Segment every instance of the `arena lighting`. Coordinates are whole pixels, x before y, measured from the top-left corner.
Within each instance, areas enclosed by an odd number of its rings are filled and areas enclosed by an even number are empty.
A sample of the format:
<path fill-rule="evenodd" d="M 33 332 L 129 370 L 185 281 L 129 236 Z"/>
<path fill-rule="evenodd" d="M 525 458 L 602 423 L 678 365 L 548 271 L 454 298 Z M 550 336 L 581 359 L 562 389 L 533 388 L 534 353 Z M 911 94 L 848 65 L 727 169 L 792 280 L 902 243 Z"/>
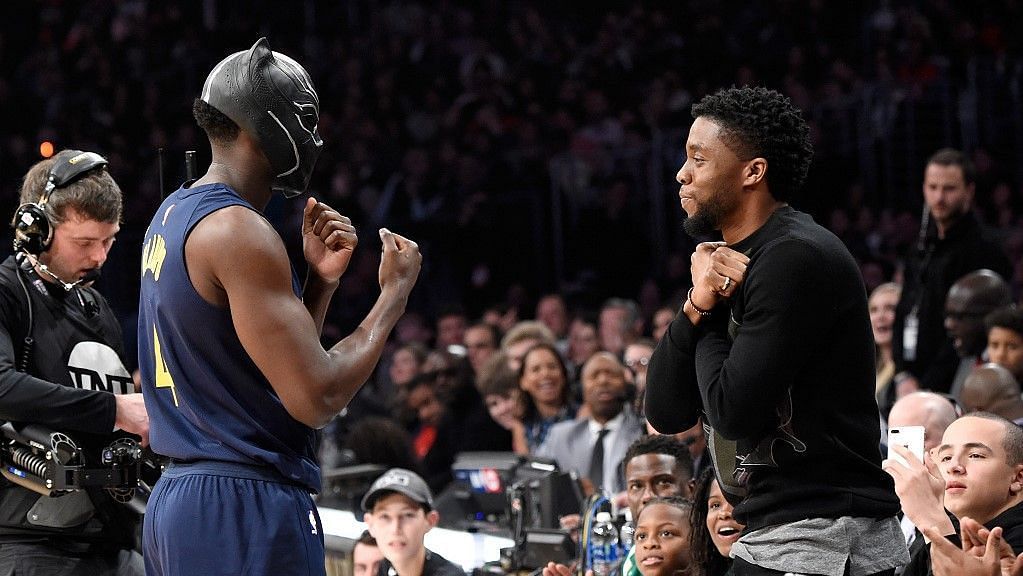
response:
<path fill-rule="evenodd" d="M 40 143 L 39 147 L 39 151 L 40 155 L 44 158 L 50 158 L 54 153 L 54 147 L 53 143 L 47 140 Z"/>

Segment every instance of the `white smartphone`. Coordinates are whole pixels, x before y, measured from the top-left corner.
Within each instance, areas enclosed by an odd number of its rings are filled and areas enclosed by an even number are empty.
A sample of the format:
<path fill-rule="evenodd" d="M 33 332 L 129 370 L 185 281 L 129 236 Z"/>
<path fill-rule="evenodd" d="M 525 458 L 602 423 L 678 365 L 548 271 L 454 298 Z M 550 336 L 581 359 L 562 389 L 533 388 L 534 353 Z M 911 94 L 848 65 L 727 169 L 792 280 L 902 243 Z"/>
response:
<path fill-rule="evenodd" d="M 901 426 L 903 427 L 890 428 L 888 432 L 888 451 L 887 458 L 894 459 L 907 467 L 909 465 L 902 456 L 892 449 L 892 445 L 900 445 L 907 449 L 917 457 L 922 463 L 924 456 L 924 426 Z"/>

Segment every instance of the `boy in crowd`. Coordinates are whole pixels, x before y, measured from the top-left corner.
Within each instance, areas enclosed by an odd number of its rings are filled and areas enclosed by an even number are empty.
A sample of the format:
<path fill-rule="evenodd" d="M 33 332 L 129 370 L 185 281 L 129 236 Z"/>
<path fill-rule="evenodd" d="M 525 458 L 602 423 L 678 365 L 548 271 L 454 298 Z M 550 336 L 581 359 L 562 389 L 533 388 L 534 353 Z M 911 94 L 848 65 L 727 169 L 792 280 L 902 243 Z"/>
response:
<path fill-rule="evenodd" d="M 990 361 L 1003 366 L 1010 371 L 1018 382 L 1023 382 L 1023 309 L 1014 305 L 1009 305 L 989 313 L 985 318 L 985 323 L 987 330 L 987 355 Z"/>
<path fill-rule="evenodd" d="M 426 533 L 438 524 L 439 513 L 434 509 L 432 495 L 424 480 L 412 471 L 393 467 L 375 481 L 362 500 L 362 507 L 365 511 L 364 520 L 385 559 L 378 567 L 376 576 L 464 576 L 464 571 L 458 566 L 425 548 L 424 541 Z"/>
<path fill-rule="evenodd" d="M 1005 542 L 1017 553 L 1023 551 L 1023 429 L 1003 418 L 989 413 L 977 412 L 959 418 L 946 428 L 940 443 L 930 455 L 940 474 L 940 478 L 935 478 L 921 461 L 900 446 L 892 447 L 910 463 L 907 467 L 892 459 L 885 460 L 883 467 L 893 478 L 905 514 L 918 526 L 931 530 L 958 544 L 960 537 L 946 510 L 960 520 L 969 517 L 990 530 L 1000 526 Z M 917 554 L 902 574 L 909 575 L 927 575 L 930 562 L 929 554 Z"/>

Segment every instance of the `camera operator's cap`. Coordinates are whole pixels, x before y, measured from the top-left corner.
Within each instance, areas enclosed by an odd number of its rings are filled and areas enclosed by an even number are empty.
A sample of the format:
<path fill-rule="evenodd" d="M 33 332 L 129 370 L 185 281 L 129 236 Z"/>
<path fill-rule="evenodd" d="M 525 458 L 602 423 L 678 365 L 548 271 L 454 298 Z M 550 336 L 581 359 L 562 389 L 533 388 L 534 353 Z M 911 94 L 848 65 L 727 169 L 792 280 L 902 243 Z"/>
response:
<path fill-rule="evenodd" d="M 430 489 L 422 478 L 414 472 L 400 468 L 392 468 L 375 480 L 363 498 L 361 504 L 364 511 L 371 512 L 376 500 L 390 492 L 400 493 L 432 510 L 434 508 Z"/>

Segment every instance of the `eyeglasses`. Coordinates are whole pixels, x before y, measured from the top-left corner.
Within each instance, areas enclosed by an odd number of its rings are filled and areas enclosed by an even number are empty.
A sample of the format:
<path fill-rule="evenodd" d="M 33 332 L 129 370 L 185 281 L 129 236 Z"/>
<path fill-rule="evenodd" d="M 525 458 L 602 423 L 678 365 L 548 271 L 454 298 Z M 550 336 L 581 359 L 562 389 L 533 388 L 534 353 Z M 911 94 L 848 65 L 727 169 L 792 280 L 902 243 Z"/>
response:
<path fill-rule="evenodd" d="M 624 361 L 627 368 L 634 369 L 637 365 L 645 367 L 649 364 L 650 357 L 641 357 L 637 359 L 631 359 Z"/>

